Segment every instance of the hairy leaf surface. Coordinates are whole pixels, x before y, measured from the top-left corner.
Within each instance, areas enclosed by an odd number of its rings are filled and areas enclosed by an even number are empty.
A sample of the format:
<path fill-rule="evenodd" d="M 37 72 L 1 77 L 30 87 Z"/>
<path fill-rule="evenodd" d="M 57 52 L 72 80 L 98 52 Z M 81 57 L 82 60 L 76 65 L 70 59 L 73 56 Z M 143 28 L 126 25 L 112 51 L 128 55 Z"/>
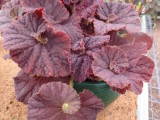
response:
<path fill-rule="evenodd" d="M 67 34 L 71 41 L 72 49 L 73 50 L 78 50 L 77 48 L 77 44 L 79 44 L 84 38 L 83 33 L 79 25 L 81 19 L 77 16 L 74 15 L 72 16 L 68 19 L 62 23 L 60 24 L 55 24 L 54 27 L 56 31 L 63 31 Z"/>
<path fill-rule="evenodd" d="M 146 56 L 142 55 L 137 63 L 138 64 L 134 64 L 136 65 L 131 67 L 132 68 L 127 69 L 127 70 L 124 74 L 124 76 L 126 76 L 130 82 L 130 85 L 129 90 L 133 92 L 138 95 L 139 94 L 143 93 L 142 92 L 143 84 L 143 82 L 149 82 L 152 76 L 153 71 L 154 67 L 154 63 L 151 59 Z"/>
<path fill-rule="evenodd" d="M 27 11 L 35 11 L 35 10 L 43 8 L 44 10 L 44 17 L 47 21 L 48 22 L 52 24 L 59 23 L 60 23 L 66 20 L 67 18 L 68 20 L 69 14 L 69 13 L 63 4 L 60 0 L 35 0 L 29 1 L 31 0 L 20 0 L 26 12 Z"/>
<path fill-rule="evenodd" d="M 62 1 L 65 5 L 69 5 L 78 3 L 80 0 L 62 0 Z"/>
<path fill-rule="evenodd" d="M 28 119 L 31 120 L 31 119 L 38 120 L 50 120 L 48 119 L 59 120 L 96 120 L 96 116 L 99 111 L 103 109 L 104 105 L 101 100 L 94 95 L 94 94 L 87 90 L 85 90 L 81 93 L 77 94 L 75 90 L 66 84 L 59 82 L 50 82 L 52 83 L 48 83 L 42 86 L 37 94 L 33 95 L 33 97 L 29 100 L 28 113 Z M 47 92 L 48 94 L 45 93 Z"/>
<path fill-rule="evenodd" d="M 58 31 L 60 32 L 54 32 L 53 29 L 49 28 L 46 23 L 40 16 L 35 13 L 28 13 L 21 17 L 17 20 L 12 23 L 4 33 L 3 36 L 4 40 L 3 41 L 3 45 L 4 49 L 9 50 L 10 50 L 10 54 L 12 59 L 17 63 L 18 63 L 19 67 L 23 69 L 25 73 L 30 73 L 39 76 L 45 76 L 47 77 L 52 76 L 57 77 L 62 76 L 66 76 L 70 74 L 68 59 L 68 58 L 70 51 L 70 41 L 68 37 L 65 33 Z"/>
<path fill-rule="evenodd" d="M 117 47 L 113 47 L 107 46 L 109 47 L 104 47 L 104 48 L 93 55 L 94 59 L 92 66 L 93 73 L 97 76 L 101 78 L 105 81 L 112 87 L 117 89 L 117 91 L 120 90 L 127 88 L 129 85 L 130 87 L 128 89 L 137 94 L 139 94 L 142 92 L 143 82 L 149 82 L 149 81 L 151 78 L 153 72 L 154 66 L 154 62 L 146 56 L 142 55 L 144 53 L 143 49 L 142 52 L 140 49 L 139 53 L 133 53 L 133 57 L 132 54 L 129 54 L 129 55 L 124 52 L 126 50 L 126 53 L 130 53 L 129 50 L 126 49 L 123 50 Z M 135 63 L 131 65 L 130 64 L 133 59 L 135 59 L 137 60 L 133 62 Z M 134 49 L 136 49 L 136 46 L 134 46 Z"/>
<path fill-rule="evenodd" d="M 0 11 L 0 30 L 1 32 L 8 27 L 9 23 L 13 22 L 12 21 L 9 16 L 7 16 L 5 12 L 1 10 Z"/>
<path fill-rule="evenodd" d="M 144 43 L 140 43 L 138 44 L 128 45 L 120 46 L 125 52 L 127 55 L 129 62 L 129 66 L 135 65 L 141 56 L 143 54 L 147 54 L 147 45 Z"/>
<path fill-rule="evenodd" d="M 23 11 L 19 0 L 12 0 L 3 5 L 2 9 L 0 11 L 0 31 L 3 32 L 7 27 L 8 29 L 8 26 L 13 20 L 18 18 L 18 17 L 22 15 Z"/>
<path fill-rule="evenodd" d="M 79 93 L 80 98 L 81 102 L 81 110 L 80 108 L 79 113 L 82 115 L 79 115 L 79 118 L 81 118 L 76 120 L 96 120 L 96 119 L 98 112 L 100 112 L 102 109 L 103 111 L 104 105 L 101 99 L 100 99 L 91 92 L 88 90 L 84 90 L 83 92 Z"/>
<path fill-rule="evenodd" d="M 111 39 L 109 43 L 107 44 L 113 46 L 125 45 L 129 45 L 136 44 L 145 43 L 147 46 L 147 50 L 151 49 L 153 42 L 153 38 L 145 33 L 142 32 L 128 33 L 128 31 L 124 29 L 120 29 L 119 31 L 111 31 L 107 34 L 111 36 Z"/>
<path fill-rule="evenodd" d="M 121 29 L 117 31 L 113 30 L 115 31 L 111 31 L 107 34 L 110 35 L 111 38 L 109 43 L 108 44 L 108 45 L 113 46 L 128 45 L 132 45 L 134 42 L 134 40 L 128 32 L 124 29 Z"/>
<path fill-rule="evenodd" d="M 82 19 L 80 23 L 81 28 L 83 31 L 83 35 L 84 33 L 85 37 L 94 36 L 95 34 L 95 30 L 94 32 L 95 29 L 94 28 L 93 21 L 88 19 Z"/>
<path fill-rule="evenodd" d="M 107 82 L 107 84 L 113 87 L 122 88 L 126 87 L 129 83 L 125 77 L 120 74 L 124 72 L 129 65 L 127 56 L 123 50 L 117 47 L 112 47 L 108 46 L 103 48 L 101 48 L 103 49 L 93 54 L 94 60 L 92 66 L 93 71 L 94 75 L 95 75 L 101 78 L 105 81 Z"/>
<path fill-rule="evenodd" d="M 117 31 L 126 27 L 125 25 L 119 24 L 114 24 L 114 25 L 110 23 L 106 23 L 103 21 L 97 19 L 93 19 L 94 27 L 95 29 L 95 33 L 98 35 L 103 35 L 111 31 Z"/>
<path fill-rule="evenodd" d="M 111 89 L 112 90 L 117 92 L 121 94 L 125 94 L 128 89 L 129 91 L 129 86 L 131 85 L 124 87 L 126 88 L 121 89 L 114 87 L 110 87 Z"/>
<path fill-rule="evenodd" d="M 76 13 L 84 18 L 95 16 L 94 15 L 97 7 L 103 3 L 103 0 L 85 0 L 83 1 L 79 4 L 76 6 Z"/>
<path fill-rule="evenodd" d="M 40 77 L 29 74 L 27 74 L 22 71 L 21 70 L 18 74 L 18 76 L 14 78 L 16 99 L 19 101 L 25 103 L 23 104 L 27 104 L 30 97 L 36 93 L 37 93 L 40 87 L 44 84 L 55 81 L 60 81 L 64 83 L 69 83 L 69 78 L 67 77 L 62 78 L 62 77 L 57 78 L 53 77 Z"/>
<path fill-rule="evenodd" d="M 77 82 L 81 82 L 85 81 L 88 75 L 91 74 L 92 74 L 91 66 L 92 60 L 93 62 L 92 53 L 94 52 L 101 49 L 104 45 L 104 44 L 109 42 L 109 36 L 92 36 L 90 37 L 86 37 L 84 40 L 84 47 L 81 51 L 73 52 L 71 54 L 71 66 L 74 78 L 75 81 Z"/>
<path fill-rule="evenodd" d="M 132 32 L 130 33 L 135 32 L 140 32 L 141 29 L 139 16 L 137 11 L 135 9 L 133 5 L 131 4 L 122 3 L 114 2 L 107 2 L 102 5 L 100 6 L 99 7 L 97 11 L 97 14 L 102 21 L 104 21 L 104 26 L 106 21 L 106 24 L 109 23 L 114 27 L 117 26 L 122 25 L 126 26 L 127 31 Z"/>
<path fill-rule="evenodd" d="M 0 10 L 4 4 L 10 0 L 0 0 Z"/>
<path fill-rule="evenodd" d="M 134 39 L 134 43 L 138 43 L 138 44 L 142 42 L 142 43 L 146 43 L 147 45 L 147 50 L 151 49 L 152 47 L 153 42 L 153 38 L 145 33 L 141 32 L 137 33 L 135 33 L 131 34 L 132 39 Z"/>
<path fill-rule="evenodd" d="M 30 120 L 34 119 L 35 120 L 57 120 L 75 120 L 72 118 L 77 118 L 78 117 L 73 115 L 77 112 L 78 112 L 81 106 L 81 102 L 79 97 L 75 90 L 71 87 L 66 84 L 59 82 L 52 82 L 44 85 L 42 85 L 42 86 L 37 94 L 33 95 L 33 97 L 29 100 L 28 105 L 28 119 Z"/>

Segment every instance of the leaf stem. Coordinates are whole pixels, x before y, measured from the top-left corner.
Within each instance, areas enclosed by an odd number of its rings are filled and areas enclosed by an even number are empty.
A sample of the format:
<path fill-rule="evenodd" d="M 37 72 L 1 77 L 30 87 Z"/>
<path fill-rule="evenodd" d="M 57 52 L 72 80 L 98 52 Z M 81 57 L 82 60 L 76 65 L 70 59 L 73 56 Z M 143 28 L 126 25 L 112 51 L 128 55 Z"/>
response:
<path fill-rule="evenodd" d="M 70 88 L 71 87 L 73 87 L 73 83 L 74 85 L 73 80 L 73 76 L 71 75 L 69 83 Z"/>

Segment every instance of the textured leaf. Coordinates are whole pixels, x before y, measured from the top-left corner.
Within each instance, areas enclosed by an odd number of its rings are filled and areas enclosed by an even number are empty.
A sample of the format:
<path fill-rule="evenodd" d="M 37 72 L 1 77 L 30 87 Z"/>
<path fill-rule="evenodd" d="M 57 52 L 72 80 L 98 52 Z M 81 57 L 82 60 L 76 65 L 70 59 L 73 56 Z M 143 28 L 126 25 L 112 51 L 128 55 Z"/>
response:
<path fill-rule="evenodd" d="M 120 29 L 119 31 L 111 31 L 107 34 L 110 35 L 111 38 L 109 43 L 108 44 L 108 45 L 113 46 L 126 45 L 130 45 L 134 43 L 134 39 L 132 39 L 132 38 L 128 32 L 124 29 Z"/>
<path fill-rule="evenodd" d="M 0 10 L 2 6 L 3 5 L 10 0 L 0 0 Z"/>
<path fill-rule="evenodd" d="M 28 119 L 31 120 L 74 120 L 75 117 L 77 120 L 77 117 L 73 115 L 80 110 L 80 106 L 81 108 L 80 99 L 78 95 L 74 89 L 66 84 L 59 82 L 52 82 L 42 86 L 37 94 L 33 95 L 33 97 L 29 100 L 28 105 Z"/>
<path fill-rule="evenodd" d="M 121 29 L 127 27 L 123 24 L 114 24 L 114 25 L 110 23 L 105 23 L 104 21 L 100 21 L 100 20 L 95 19 L 93 20 L 95 31 L 95 33 L 98 35 L 103 35 L 109 32 L 115 30 L 113 31 L 117 31 Z"/>
<path fill-rule="evenodd" d="M 115 91 L 121 94 L 125 94 L 127 90 L 128 90 L 130 85 L 126 87 L 122 89 L 120 89 L 115 87 L 111 87 L 109 88 L 113 91 Z"/>
<path fill-rule="evenodd" d="M 66 84 L 59 82 L 50 82 L 52 83 L 48 83 L 42 86 L 37 94 L 33 95 L 31 99 L 29 99 L 28 108 L 28 119 L 31 120 L 77 120 L 96 120 L 96 116 L 98 112 L 104 108 L 104 105 L 101 100 L 94 95 L 94 94 L 87 90 L 85 90 L 81 93 L 79 93 L 79 97 L 75 90 Z"/>
<path fill-rule="evenodd" d="M 112 87 L 121 88 L 121 89 L 127 86 L 128 86 L 129 83 L 125 77 L 126 76 L 121 75 L 126 69 L 129 65 L 127 56 L 123 50 L 117 47 L 112 47 L 108 46 L 103 48 L 101 48 L 103 49 L 93 54 L 94 60 L 92 65 L 92 69 L 94 74 L 95 75 L 101 78 L 105 81 L 106 81 L 108 85 Z"/>
<path fill-rule="evenodd" d="M 70 74 L 69 69 L 68 57 L 70 52 L 70 43 L 69 39 L 65 33 L 61 32 L 55 32 L 51 29 L 46 27 L 47 26 L 45 22 L 41 17 L 34 13 L 28 13 L 21 17 L 16 21 L 13 22 L 4 33 L 3 36 L 4 40 L 3 41 L 3 46 L 6 50 L 10 50 L 10 54 L 12 59 L 17 63 L 18 63 L 19 67 L 23 69 L 23 71 L 27 73 L 31 73 L 38 76 L 45 76 L 47 77 L 52 76 L 56 77 L 63 76 L 67 76 Z"/>
<path fill-rule="evenodd" d="M 27 104 L 29 99 L 33 94 L 37 93 L 40 87 L 44 84 L 49 83 L 47 82 L 60 81 L 68 84 L 69 83 L 69 79 L 68 77 L 62 78 L 63 77 L 58 78 L 50 77 L 40 77 L 29 74 L 27 74 L 22 71 L 21 70 L 18 74 L 18 76 L 14 78 L 15 84 L 15 89 L 16 99 L 19 101 L 25 103 L 23 104 Z"/>
<path fill-rule="evenodd" d="M 104 35 L 106 36 L 94 36 L 86 37 L 84 40 L 85 45 L 86 49 L 86 52 L 88 49 L 88 54 L 90 50 L 91 51 L 93 52 L 100 49 L 103 45 L 109 42 L 110 38 L 108 35 Z"/>
<path fill-rule="evenodd" d="M 153 42 L 153 38 L 146 34 L 147 33 L 138 32 L 140 33 L 135 33 L 131 34 L 132 39 L 134 39 L 134 43 L 138 43 L 138 44 L 142 42 L 142 43 L 146 43 L 147 44 L 147 48 L 148 50 L 151 49 Z"/>
<path fill-rule="evenodd" d="M 0 11 L 0 31 L 3 32 L 3 30 L 7 28 L 10 22 L 11 24 L 12 21 L 9 16 L 7 16 L 5 12 L 1 10 Z"/>
<path fill-rule="evenodd" d="M 110 39 L 109 45 L 113 45 L 111 46 L 118 45 L 130 45 L 134 43 L 134 44 L 138 43 L 136 44 L 145 43 L 147 44 L 147 48 L 148 50 L 151 49 L 153 42 L 153 38 L 148 35 L 145 33 L 140 32 L 132 33 L 127 33 L 129 32 L 124 29 L 120 29 L 122 30 L 117 31 L 119 32 L 113 31 L 112 31 L 107 34 L 111 36 L 111 41 Z"/>
<path fill-rule="evenodd" d="M 77 14 L 82 16 L 84 18 L 95 16 L 94 15 L 97 7 L 103 3 L 103 0 L 85 0 L 83 1 L 82 2 L 82 3 L 76 6 L 76 12 Z"/>
<path fill-rule="evenodd" d="M 56 30 L 56 31 L 60 31 L 58 30 L 62 31 L 66 32 L 66 33 L 69 37 L 71 41 L 72 46 L 72 50 L 77 50 L 77 44 L 79 44 L 83 39 L 84 38 L 83 33 L 79 25 L 80 21 L 80 18 L 77 16 L 71 16 L 69 19 L 60 24 L 55 24 L 54 27 Z"/>
<path fill-rule="evenodd" d="M 86 80 L 88 72 L 89 72 L 91 68 L 90 69 L 92 60 L 87 54 L 83 55 L 80 55 L 80 53 L 72 53 L 71 56 L 71 65 L 73 66 L 71 66 L 73 73 L 74 80 L 77 82 L 82 82 Z"/>
<path fill-rule="evenodd" d="M 11 59 L 11 57 L 9 53 L 5 54 L 3 58 L 5 59 L 3 60 Z"/>
<path fill-rule="evenodd" d="M 149 82 L 152 76 L 153 71 L 154 67 L 154 63 L 151 59 L 146 56 L 142 55 L 141 57 L 135 66 L 130 67 L 132 68 L 127 69 L 127 70 L 124 74 L 128 79 L 130 81 L 130 85 L 129 90 L 130 90 L 135 93 L 138 94 L 140 94 L 142 91 L 143 86 L 143 82 Z"/>
<path fill-rule="evenodd" d="M 11 21 L 22 15 L 23 11 L 20 4 L 19 0 L 12 0 L 3 5 L 2 10 L 0 10 L 0 31 L 2 32 L 8 27 L 9 23 L 13 22 Z"/>
<path fill-rule="evenodd" d="M 92 35 L 93 37 L 95 34 L 94 27 L 93 23 L 94 22 L 88 19 L 82 19 L 80 23 L 81 28 L 83 31 L 83 35 L 84 33 L 85 37 L 88 37 Z"/>
<path fill-rule="evenodd" d="M 10 1 L 3 5 L 2 10 L 6 12 L 7 14 L 8 12 L 8 15 L 12 17 L 12 18 L 17 17 L 21 15 L 23 11 L 21 8 L 22 8 L 20 2 L 20 0 L 10 0 Z"/>
<path fill-rule="evenodd" d="M 140 32 L 141 29 L 139 16 L 137 11 L 135 9 L 133 5 L 131 4 L 122 3 L 114 2 L 107 2 L 97 8 L 97 14 L 101 20 L 103 20 L 105 22 L 110 23 L 114 28 L 115 24 L 117 26 L 122 25 L 126 26 L 127 31 L 131 32 L 129 33 L 136 32 Z"/>
<path fill-rule="evenodd" d="M 139 58 L 132 66 L 127 66 L 127 61 L 125 64 L 124 62 L 128 60 L 125 58 L 128 58 L 130 61 L 132 57 L 127 57 L 128 56 L 122 57 L 124 56 L 124 52 L 122 52 L 122 49 L 115 47 L 110 47 L 108 46 L 99 51 L 93 55 L 94 59 L 92 66 L 93 73 L 97 76 L 101 78 L 105 81 L 115 90 L 121 93 L 122 91 L 123 93 L 128 89 L 137 94 L 139 94 L 142 92 L 143 82 L 149 82 L 149 81 L 151 78 L 153 72 L 154 66 L 154 62 L 150 59 L 147 57 L 143 55 L 140 57 L 140 53 L 135 54 L 133 52 L 134 59 L 135 57 Z M 118 71 L 119 70 L 118 67 L 120 68 L 124 68 L 126 69 L 121 69 L 123 70 L 119 72 L 115 71 L 115 67 Z M 112 62 L 115 61 L 116 65 L 115 63 L 116 66 L 112 66 Z M 120 67 L 119 66 L 118 61 L 122 61 L 120 62 Z M 141 53 L 142 55 L 143 54 L 143 50 L 142 49 Z M 114 67 L 114 71 L 110 68 Z M 118 50 L 117 51 L 119 52 L 112 52 L 114 51 Z M 128 53 L 129 53 L 127 49 L 126 49 Z M 135 46 L 134 49 L 136 48 Z"/>
<path fill-rule="evenodd" d="M 44 10 L 44 17 L 47 21 L 48 22 L 52 24 L 59 23 L 65 21 L 67 18 L 68 20 L 69 14 L 69 13 L 65 7 L 64 7 L 63 3 L 59 0 L 31 0 L 33 1 L 27 0 L 20 0 L 22 4 L 26 11 L 36 11 L 34 10 L 43 8 Z"/>
<path fill-rule="evenodd" d="M 62 118 L 61 114 L 60 114 L 55 117 L 56 119 L 54 120 L 96 120 L 97 114 L 100 111 L 104 108 L 104 105 L 100 99 L 96 97 L 93 93 L 88 90 L 84 90 L 83 92 L 79 93 L 80 98 L 81 102 L 81 109 L 80 107 L 79 111 L 72 115 L 72 117 L 70 116 L 66 116 L 64 119 L 64 117 Z"/>
<path fill-rule="evenodd" d="M 103 111 L 104 105 L 101 99 L 98 98 L 92 93 L 88 90 L 84 90 L 83 92 L 79 93 L 80 98 L 81 102 L 81 110 L 80 108 L 79 113 L 82 115 L 80 115 L 78 120 L 96 120 L 97 115 L 98 111 L 99 113 L 102 109 Z"/>
<path fill-rule="evenodd" d="M 130 84 L 126 87 L 122 89 L 117 88 L 115 87 L 111 87 L 111 89 L 120 93 L 123 94 L 128 90 L 129 90 L 137 94 L 137 95 L 142 93 L 143 83 L 144 82 L 149 82 L 150 78 L 151 79 L 154 67 L 154 64 L 152 60 L 145 56 L 141 56 L 138 62 L 128 69 L 127 70 L 125 74 L 124 74 L 128 79 L 129 81 L 130 79 Z"/>
<path fill-rule="evenodd" d="M 90 37 L 86 37 L 84 40 L 84 49 L 83 47 L 82 51 L 74 52 L 71 53 L 71 67 L 73 72 L 74 80 L 77 82 L 81 82 L 85 81 L 88 75 L 91 74 L 92 74 L 91 65 L 93 59 L 92 58 L 92 53 L 98 50 L 100 50 L 100 48 L 104 46 L 104 44 L 109 42 L 109 36 L 94 36 Z"/>
<path fill-rule="evenodd" d="M 69 5 L 78 3 L 80 0 L 62 0 L 62 1 L 65 5 Z"/>
<path fill-rule="evenodd" d="M 139 59 L 142 54 L 147 54 L 147 47 L 145 43 L 137 43 L 139 44 L 128 45 L 120 46 L 125 52 L 127 55 L 129 62 L 130 66 L 133 65 L 135 65 Z"/>
<path fill-rule="evenodd" d="M 34 11 L 35 9 L 44 8 L 46 5 L 47 4 L 49 3 L 49 0 L 36 0 L 32 1 L 28 0 L 20 0 L 21 4 L 22 4 L 24 9 L 26 10 L 24 11 Z"/>

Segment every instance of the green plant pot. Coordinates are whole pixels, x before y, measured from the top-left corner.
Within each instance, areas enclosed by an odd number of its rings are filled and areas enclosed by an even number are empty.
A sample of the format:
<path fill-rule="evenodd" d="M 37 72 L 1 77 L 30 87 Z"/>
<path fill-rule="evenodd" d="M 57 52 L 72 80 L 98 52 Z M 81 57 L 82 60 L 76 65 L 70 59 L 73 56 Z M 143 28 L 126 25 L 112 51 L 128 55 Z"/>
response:
<path fill-rule="evenodd" d="M 86 82 L 78 83 L 74 83 L 74 88 L 78 93 L 84 91 L 82 90 L 87 89 L 93 92 L 96 96 L 102 100 L 105 106 L 105 107 L 112 103 L 119 95 L 118 93 L 111 90 L 110 89 L 110 88 L 105 82 L 95 81 L 94 82 L 90 81 L 92 82 L 88 81 L 90 82 L 84 81 Z"/>

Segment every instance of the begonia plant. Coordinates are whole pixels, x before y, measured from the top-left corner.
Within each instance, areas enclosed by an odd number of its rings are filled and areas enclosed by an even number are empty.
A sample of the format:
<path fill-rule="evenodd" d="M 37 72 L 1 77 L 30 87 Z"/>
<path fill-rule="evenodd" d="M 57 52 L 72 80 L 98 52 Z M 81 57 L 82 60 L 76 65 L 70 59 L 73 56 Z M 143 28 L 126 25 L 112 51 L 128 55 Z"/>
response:
<path fill-rule="evenodd" d="M 0 11 L 0 29 L 3 40 L 3 48 L 9 52 L 8 57 L 18 64 L 21 70 L 14 79 L 15 85 L 15 96 L 18 101 L 22 102 L 28 106 L 28 120 L 96 120 L 97 113 L 104 109 L 104 104 L 101 99 L 96 96 L 92 91 L 85 89 L 83 92 L 77 93 L 73 86 L 74 83 L 79 83 L 84 82 L 87 80 L 94 82 L 95 81 L 102 81 L 110 86 L 111 89 L 122 94 L 129 90 L 137 94 L 141 94 L 143 86 L 143 82 L 149 82 L 152 76 L 154 66 L 154 62 L 146 56 L 147 50 L 151 49 L 153 40 L 151 36 L 141 32 L 141 23 L 137 12 L 132 4 L 111 2 L 105 2 L 102 0 L 11 0 L 7 2 L 4 1 Z"/>

